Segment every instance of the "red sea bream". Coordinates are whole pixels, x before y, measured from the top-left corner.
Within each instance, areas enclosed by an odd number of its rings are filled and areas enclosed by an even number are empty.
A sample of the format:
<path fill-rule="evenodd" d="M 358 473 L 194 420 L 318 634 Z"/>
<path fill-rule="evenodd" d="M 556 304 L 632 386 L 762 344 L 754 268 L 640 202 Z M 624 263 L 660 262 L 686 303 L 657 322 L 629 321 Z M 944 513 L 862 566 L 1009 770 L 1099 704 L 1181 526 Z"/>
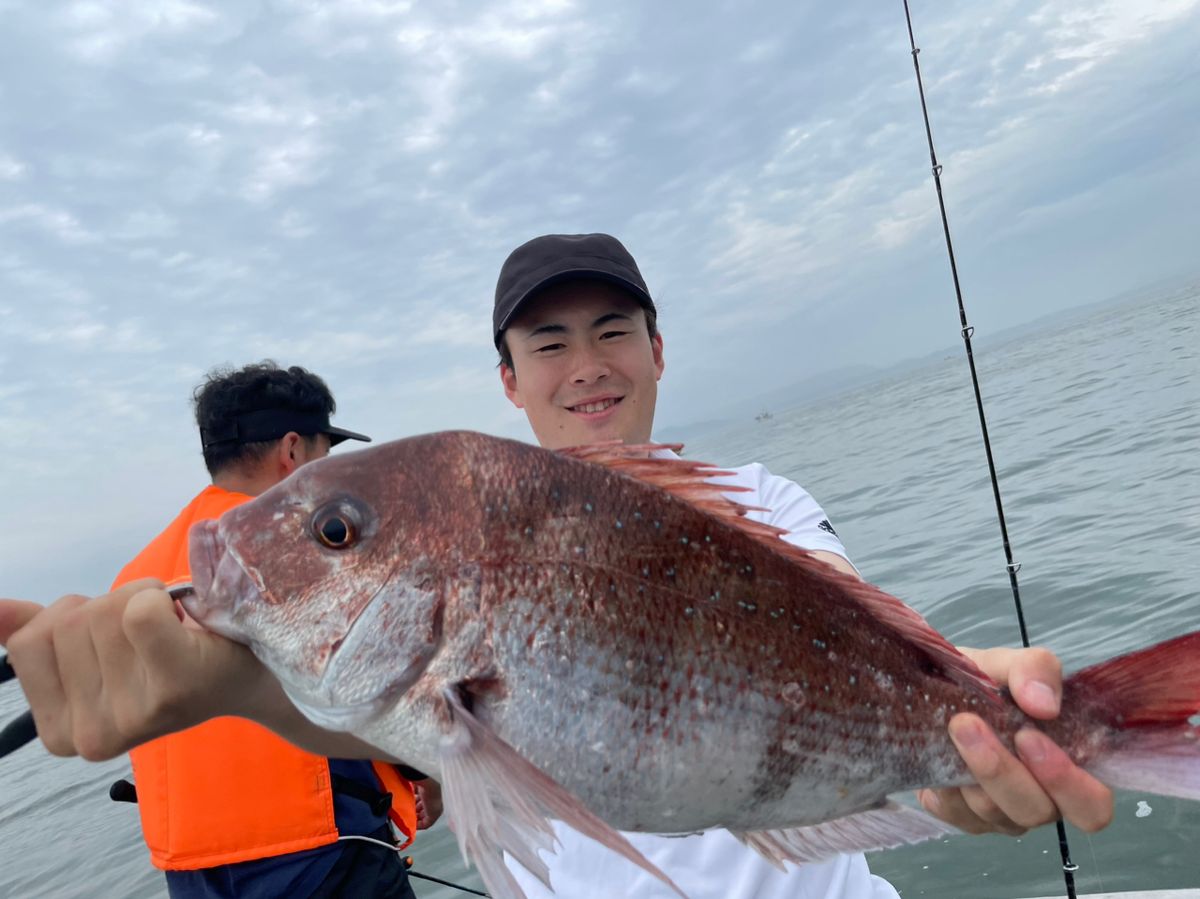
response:
<path fill-rule="evenodd" d="M 805 862 L 840 851 L 878 848 L 928 838 L 946 829 L 923 812 L 888 800 L 919 787 L 968 784 L 969 779 L 945 726 L 958 710 L 974 710 L 1008 739 L 1022 726 L 1040 726 L 1082 764 L 1110 784 L 1200 799 L 1200 634 L 1190 634 L 1069 677 L 1060 720 L 1033 725 L 995 684 L 903 603 L 781 541 L 777 530 L 748 521 L 709 479 L 718 472 L 702 464 L 612 445 L 558 453 L 465 431 L 408 438 L 311 464 L 253 501 L 192 530 L 191 561 L 198 594 L 186 607 L 206 627 L 250 646 L 308 718 L 327 728 L 346 730 L 442 781 L 450 825 L 494 897 L 522 895 L 501 861 L 505 851 L 544 875 L 537 852 L 553 843 L 548 819 L 559 818 L 648 867 L 616 830 L 680 833 L 726 827 L 772 859 Z"/>

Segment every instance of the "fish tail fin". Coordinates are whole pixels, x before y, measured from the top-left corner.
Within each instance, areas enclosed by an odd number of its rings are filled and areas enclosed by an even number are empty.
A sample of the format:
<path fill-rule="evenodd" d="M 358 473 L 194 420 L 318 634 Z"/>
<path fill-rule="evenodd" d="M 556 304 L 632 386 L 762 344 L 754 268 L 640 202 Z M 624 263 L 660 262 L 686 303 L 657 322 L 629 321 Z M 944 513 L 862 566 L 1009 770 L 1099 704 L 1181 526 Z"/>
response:
<path fill-rule="evenodd" d="M 1086 766 L 1089 771 L 1110 786 L 1151 792 L 1183 798 L 1200 799 L 1200 632 L 1194 632 L 1084 669 L 1069 677 L 1064 684 L 1064 696 L 1074 695 L 1105 710 L 1113 735 L 1109 748 Z"/>

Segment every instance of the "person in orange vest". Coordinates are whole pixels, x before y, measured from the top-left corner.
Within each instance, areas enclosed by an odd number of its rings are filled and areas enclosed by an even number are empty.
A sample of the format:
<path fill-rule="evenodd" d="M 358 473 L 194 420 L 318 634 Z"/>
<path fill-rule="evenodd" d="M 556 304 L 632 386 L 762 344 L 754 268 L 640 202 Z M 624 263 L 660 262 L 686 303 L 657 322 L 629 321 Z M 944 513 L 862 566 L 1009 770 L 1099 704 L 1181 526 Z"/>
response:
<path fill-rule="evenodd" d="M 301 750 L 262 726 L 242 718 L 222 717 L 139 746 L 130 752 L 142 827 L 153 865 L 163 870 L 172 899 L 239 896 L 253 899 L 369 896 L 384 899 L 414 899 L 403 859 L 393 847 L 392 823 L 409 843 L 419 826 L 429 826 L 441 810 L 437 784 L 422 780 L 418 791 L 394 764 L 325 757 Z M 270 361 L 211 374 L 193 395 L 204 460 L 212 480 L 118 575 L 112 589 L 151 576 L 169 584 L 190 581 L 186 533 L 195 522 L 216 517 L 273 486 L 302 465 L 327 455 L 331 447 L 346 440 L 368 441 L 369 437 L 330 425 L 336 402 L 322 379 L 300 367 L 281 368 Z M 409 777 L 423 777 L 408 768 Z"/>

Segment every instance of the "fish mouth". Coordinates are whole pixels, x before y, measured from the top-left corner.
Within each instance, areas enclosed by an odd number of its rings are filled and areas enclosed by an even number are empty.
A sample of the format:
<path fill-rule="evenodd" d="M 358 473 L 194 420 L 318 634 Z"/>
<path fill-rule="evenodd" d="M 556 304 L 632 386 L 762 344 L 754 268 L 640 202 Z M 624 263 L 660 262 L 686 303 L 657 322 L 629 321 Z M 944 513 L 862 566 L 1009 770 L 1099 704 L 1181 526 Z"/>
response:
<path fill-rule="evenodd" d="M 258 593 L 258 586 L 250 578 L 239 560 L 227 550 L 222 552 L 217 520 L 206 520 L 193 525 L 189 533 L 189 565 L 195 592 L 180 601 L 188 614 L 207 629 L 233 640 L 243 643 L 233 626 L 233 611 L 246 595 Z"/>

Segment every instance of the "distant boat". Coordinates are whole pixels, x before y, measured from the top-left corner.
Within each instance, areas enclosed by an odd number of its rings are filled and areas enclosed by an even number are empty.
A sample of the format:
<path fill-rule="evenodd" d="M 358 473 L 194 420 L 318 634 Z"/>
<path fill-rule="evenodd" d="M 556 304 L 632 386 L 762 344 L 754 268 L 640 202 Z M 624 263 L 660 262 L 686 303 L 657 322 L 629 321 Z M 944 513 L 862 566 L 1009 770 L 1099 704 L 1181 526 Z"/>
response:
<path fill-rule="evenodd" d="M 756 421 L 761 422 L 769 420 L 773 417 L 771 412 L 764 410 L 754 417 Z"/>

